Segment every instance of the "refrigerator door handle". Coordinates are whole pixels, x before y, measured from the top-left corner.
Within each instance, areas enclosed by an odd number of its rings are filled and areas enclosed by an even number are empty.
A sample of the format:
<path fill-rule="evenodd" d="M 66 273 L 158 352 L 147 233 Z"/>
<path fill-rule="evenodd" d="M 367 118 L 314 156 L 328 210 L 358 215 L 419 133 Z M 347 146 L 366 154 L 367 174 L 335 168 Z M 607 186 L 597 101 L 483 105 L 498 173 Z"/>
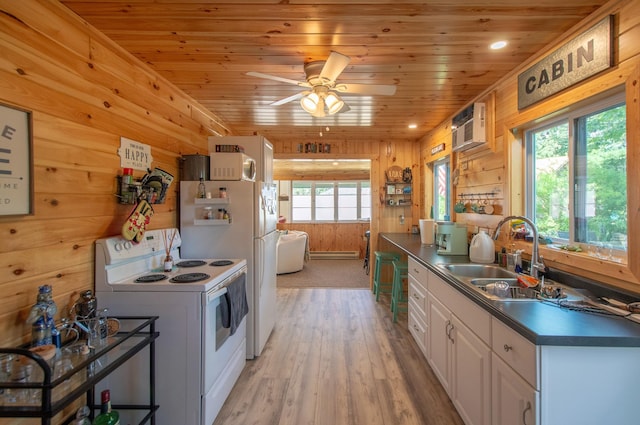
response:
<path fill-rule="evenodd" d="M 260 294 L 262 291 L 262 287 L 264 282 L 265 262 L 265 258 L 266 244 L 265 240 L 261 238 L 262 239 L 258 239 L 259 245 L 259 251 L 256 256 L 259 262 L 257 270 L 258 271 L 260 287 Z"/>

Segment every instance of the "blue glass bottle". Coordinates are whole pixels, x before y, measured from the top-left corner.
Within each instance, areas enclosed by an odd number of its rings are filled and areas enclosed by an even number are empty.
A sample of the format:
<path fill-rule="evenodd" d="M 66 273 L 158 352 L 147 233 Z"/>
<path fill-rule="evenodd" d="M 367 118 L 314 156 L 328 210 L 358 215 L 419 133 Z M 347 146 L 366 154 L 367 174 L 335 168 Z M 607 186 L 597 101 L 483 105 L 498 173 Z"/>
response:
<path fill-rule="evenodd" d="M 26 322 L 32 325 L 32 346 L 48 345 L 53 343 L 53 338 L 57 332 L 55 325 L 55 321 L 54 317 L 57 311 L 57 307 L 52 298 L 52 289 L 50 285 L 44 285 L 39 287 L 39 291 L 36 304 L 35 303 Z"/>

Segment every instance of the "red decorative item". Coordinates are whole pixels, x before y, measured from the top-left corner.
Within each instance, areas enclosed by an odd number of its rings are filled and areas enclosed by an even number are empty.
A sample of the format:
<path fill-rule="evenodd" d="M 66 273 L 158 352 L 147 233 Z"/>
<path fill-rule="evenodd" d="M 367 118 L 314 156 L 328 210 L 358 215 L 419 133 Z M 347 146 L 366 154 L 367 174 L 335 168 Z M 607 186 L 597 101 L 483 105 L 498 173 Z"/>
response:
<path fill-rule="evenodd" d="M 122 229 L 122 235 L 124 239 L 136 242 L 136 243 L 141 241 L 144 234 L 146 225 L 150 223 L 150 219 L 154 212 L 152 206 L 145 200 L 141 200 L 136 206 L 125 222 Z"/>

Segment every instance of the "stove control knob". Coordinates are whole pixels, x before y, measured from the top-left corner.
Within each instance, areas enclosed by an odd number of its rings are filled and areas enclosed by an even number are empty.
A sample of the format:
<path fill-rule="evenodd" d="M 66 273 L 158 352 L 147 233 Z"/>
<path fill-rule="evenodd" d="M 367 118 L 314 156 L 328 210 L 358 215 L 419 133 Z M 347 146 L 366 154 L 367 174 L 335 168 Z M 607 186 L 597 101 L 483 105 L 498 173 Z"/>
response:
<path fill-rule="evenodd" d="M 123 249 L 123 245 L 120 243 L 116 243 L 114 246 L 115 251 L 118 252 L 122 250 Z"/>
<path fill-rule="evenodd" d="M 130 241 L 127 241 L 126 243 L 125 241 L 124 248 L 128 250 L 129 249 L 131 249 L 133 245 L 132 244 Z"/>

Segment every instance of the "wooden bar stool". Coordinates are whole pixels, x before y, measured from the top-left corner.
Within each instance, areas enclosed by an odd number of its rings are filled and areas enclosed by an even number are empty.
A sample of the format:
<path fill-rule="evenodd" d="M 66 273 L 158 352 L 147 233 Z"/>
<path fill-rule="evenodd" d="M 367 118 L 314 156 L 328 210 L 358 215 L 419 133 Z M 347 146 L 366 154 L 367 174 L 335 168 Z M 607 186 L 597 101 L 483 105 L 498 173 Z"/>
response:
<path fill-rule="evenodd" d="M 399 311 L 408 312 L 408 297 L 405 293 L 404 288 L 404 281 L 408 279 L 408 264 L 406 261 L 394 260 L 393 262 L 394 274 L 391 301 L 391 310 L 393 313 L 393 323 L 397 322 L 397 316 Z"/>
<path fill-rule="evenodd" d="M 381 276 L 383 267 L 385 265 L 392 266 L 394 260 L 399 260 L 401 255 L 397 253 L 378 251 L 374 251 L 374 262 L 375 260 L 374 268 L 373 291 L 376 296 L 376 301 L 379 301 L 379 296 L 381 292 L 390 293 L 392 292 L 393 280 L 389 281 L 383 281 Z"/>

